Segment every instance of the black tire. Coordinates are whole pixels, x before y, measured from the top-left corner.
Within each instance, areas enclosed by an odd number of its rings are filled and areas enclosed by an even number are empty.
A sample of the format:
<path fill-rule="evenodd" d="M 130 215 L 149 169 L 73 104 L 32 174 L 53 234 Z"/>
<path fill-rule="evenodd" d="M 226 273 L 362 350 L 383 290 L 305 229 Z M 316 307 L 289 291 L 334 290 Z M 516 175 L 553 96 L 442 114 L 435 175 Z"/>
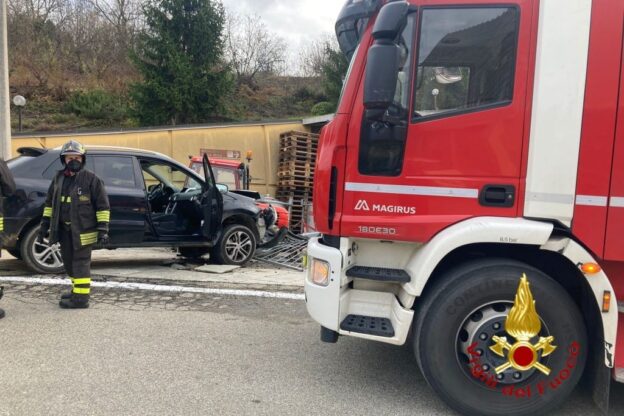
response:
<path fill-rule="evenodd" d="M 417 308 L 418 317 L 414 323 L 414 348 L 417 360 L 427 382 L 449 406 L 464 415 L 512 416 L 545 414 L 559 406 L 574 389 L 583 372 L 587 356 L 588 343 L 583 319 L 576 305 L 566 291 L 554 280 L 542 272 L 525 264 L 505 259 L 471 262 L 448 272 L 424 293 L 423 303 Z M 515 345 L 516 339 L 505 331 L 505 319 L 513 303 L 523 272 L 527 276 L 541 323 L 541 332 L 528 341 L 534 346 L 539 336 L 553 336 L 555 349 L 549 356 L 541 356 L 543 351 L 538 354 L 538 362 L 551 370 L 548 376 L 534 367 L 524 371 L 511 368 L 497 376 L 494 368 L 507 362 L 509 352 L 506 347 L 504 359 L 490 350 L 488 346 L 495 345 L 492 335 L 506 336 L 510 346 Z"/>
<path fill-rule="evenodd" d="M 6 249 L 9 254 L 10 254 L 17 259 L 22 260 L 22 258 L 21 253 L 19 249 L 15 248 L 16 249 Z"/>
<path fill-rule="evenodd" d="M 37 273 L 48 274 L 59 274 L 64 272 L 64 268 L 60 251 L 60 245 L 57 243 L 51 247 L 47 244 L 47 240 L 43 245 L 36 242 L 39 228 L 35 226 L 26 232 L 21 244 L 20 250 L 22 258 L 30 269 Z"/>
<path fill-rule="evenodd" d="M 255 235 L 247 226 L 240 224 L 230 224 L 225 227 L 221 236 L 211 251 L 211 258 L 214 263 L 220 264 L 237 265 L 241 266 L 246 264 L 253 256 L 256 250 L 257 242 Z"/>
<path fill-rule="evenodd" d="M 198 258 L 200 258 L 210 252 L 210 249 L 206 247 L 179 247 L 179 253 L 184 257 L 193 259 Z"/>

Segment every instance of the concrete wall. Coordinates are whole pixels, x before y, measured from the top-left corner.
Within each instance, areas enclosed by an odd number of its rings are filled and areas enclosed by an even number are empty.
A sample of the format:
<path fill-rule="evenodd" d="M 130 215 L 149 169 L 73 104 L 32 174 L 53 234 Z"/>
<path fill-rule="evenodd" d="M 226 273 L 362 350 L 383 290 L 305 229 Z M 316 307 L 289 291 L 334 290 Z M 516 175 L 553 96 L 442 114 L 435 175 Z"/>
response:
<path fill-rule="evenodd" d="M 307 131 L 302 123 L 294 121 L 289 123 L 243 124 L 188 127 L 165 129 L 150 129 L 121 132 L 112 132 L 36 135 L 29 136 L 19 135 L 12 138 L 13 155 L 17 154 L 16 150 L 20 147 L 46 147 L 51 148 L 59 146 L 72 138 L 86 145 L 122 146 L 149 150 L 159 152 L 169 156 L 188 167 L 188 155 L 199 155 L 200 149 L 218 149 L 239 151 L 243 160 L 248 150 L 253 151 L 253 159 L 251 163 L 252 189 L 262 193 L 274 195 L 277 187 L 277 168 L 279 160 L 279 135 L 292 130 Z"/>

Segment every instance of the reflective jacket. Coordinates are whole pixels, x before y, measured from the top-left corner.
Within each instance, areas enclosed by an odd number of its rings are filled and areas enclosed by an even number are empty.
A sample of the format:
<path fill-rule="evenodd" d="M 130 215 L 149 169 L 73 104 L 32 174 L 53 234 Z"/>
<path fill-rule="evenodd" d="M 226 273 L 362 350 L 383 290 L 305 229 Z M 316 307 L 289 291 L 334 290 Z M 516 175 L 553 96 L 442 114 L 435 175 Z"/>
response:
<path fill-rule="evenodd" d="M 16 186 L 12 175 L 5 161 L 0 158 L 0 233 L 4 231 L 4 221 L 3 212 L 4 198 L 13 194 L 16 190 Z"/>
<path fill-rule="evenodd" d="M 61 209 L 61 204 L 70 203 L 70 212 L 72 236 L 74 247 L 82 247 L 96 244 L 98 237 L 98 232 L 107 232 L 110 219 L 110 206 L 103 182 L 91 171 L 83 169 L 77 173 L 67 196 L 62 195 L 63 182 L 65 178 L 64 171 L 59 171 L 56 175 L 49 188 L 44 208 L 42 224 L 48 223 L 50 230 L 50 245 L 59 241 L 59 224 Z"/>

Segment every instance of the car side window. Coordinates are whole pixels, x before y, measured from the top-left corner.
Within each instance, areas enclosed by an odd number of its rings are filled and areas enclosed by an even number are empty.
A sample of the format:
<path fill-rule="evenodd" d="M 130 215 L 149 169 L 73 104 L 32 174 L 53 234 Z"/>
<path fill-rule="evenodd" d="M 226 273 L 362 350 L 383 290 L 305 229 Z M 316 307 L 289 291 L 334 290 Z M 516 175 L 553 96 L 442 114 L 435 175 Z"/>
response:
<path fill-rule="evenodd" d="M 53 179 L 55 175 L 59 170 L 63 169 L 63 165 L 60 160 L 60 158 L 56 158 L 42 173 L 42 177 L 49 179 Z M 93 171 L 93 165 L 91 159 L 87 157 L 87 161 L 85 165 L 86 169 Z"/>
<path fill-rule="evenodd" d="M 104 181 L 105 185 L 109 186 L 129 188 L 136 188 L 133 160 L 131 157 L 119 156 L 98 156 L 93 158 L 94 160 L 94 171 L 98 177 Z"/>
<path fill-rule="evenodd" d="M 202 188 L 195 179 L 186 172 L 177 167 L 164 162 L 148 160 L 141 160 L 141 168 L 146 187 L 147 189 L 152 185 L 157 185 L 161 183 L 172 188 L 177 192 L 178 192 L 185 188 Z"/>

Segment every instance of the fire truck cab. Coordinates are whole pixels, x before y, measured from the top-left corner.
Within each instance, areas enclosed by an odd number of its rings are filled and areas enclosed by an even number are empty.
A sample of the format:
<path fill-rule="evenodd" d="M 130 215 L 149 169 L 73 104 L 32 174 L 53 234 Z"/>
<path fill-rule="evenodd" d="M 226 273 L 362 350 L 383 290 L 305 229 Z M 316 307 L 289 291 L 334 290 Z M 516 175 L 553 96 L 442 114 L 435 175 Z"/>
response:
<path fill-rule="evenodd" d="M 620 0 L 408 0 L 347 0 L 336 23 L 336 32 L 341 49 L 351 61 L 336 115 L 321 133 L 315 173 L 314 222 L 321 236 L 310 240 L 305 291 L 308 312 L 321 326 L 321 340 L 335 343 L 341 335 L 400 345 L 411 338 L 418 363 L 427 382 L 448 405 L 464 415 L 523 415 L 548 413 L 566 400 L 582 376 L 588 378 L 597 405 L 606 410 L 610 380 L 624 382 L 624 76 L 623 59 L 624 3 Z"/>

